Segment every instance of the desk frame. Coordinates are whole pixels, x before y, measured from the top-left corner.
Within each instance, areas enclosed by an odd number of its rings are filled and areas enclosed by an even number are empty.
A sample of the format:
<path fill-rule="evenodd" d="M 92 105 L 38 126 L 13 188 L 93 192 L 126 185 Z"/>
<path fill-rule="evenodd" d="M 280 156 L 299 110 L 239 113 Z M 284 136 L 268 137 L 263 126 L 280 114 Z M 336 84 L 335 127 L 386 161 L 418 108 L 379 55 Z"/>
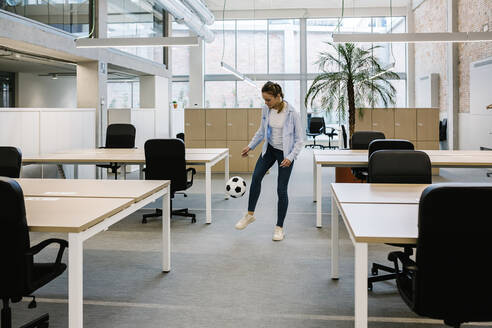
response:
<path fill-rule="evenodd" d="M 170 247 L 170 197 L 169 186 L 135 203 L 130 206 L 84 231 L 80 232 L 68 233 L 69 248 L 68 281 L 69 286 L 68 291 L 69 323 L 69 328 L 83 328 L 83 245 L 84 241 L 101 232 L 106 230 L 112 225 L 118 222 L 148 204 L 162 197 L 162 208 L 163 212 L 162 219 L 162 272 L 169 272 L 171 268 Z"/>

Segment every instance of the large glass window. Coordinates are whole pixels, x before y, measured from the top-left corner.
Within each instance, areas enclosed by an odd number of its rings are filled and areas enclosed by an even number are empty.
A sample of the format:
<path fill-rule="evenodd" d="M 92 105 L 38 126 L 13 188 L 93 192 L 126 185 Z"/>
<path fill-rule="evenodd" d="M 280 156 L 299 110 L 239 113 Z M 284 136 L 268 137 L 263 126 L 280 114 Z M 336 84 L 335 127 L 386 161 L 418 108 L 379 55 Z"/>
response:
<path fill-rule="evenodd" d="M 269 62 L 269 73 L 300 73 L 300 25 L 298 19 L 292 19 L 290 20 L 270 20 L 269 23 L 268 43 L 269 49 L 269 54 L 268 58 Z"/>
<path fill-rule="evenodd" d="M 214 108 L 238 107 L 236 99 L 236 81 L 205 81 L 205 99 L 206 107 Z"/>
<path fill-rule="evenodd" d="M 172 61 L 171 66 L 173 75 L 189 75 L 190 47 L 172 47 Z M 173 22 L 172 25 L 172 37 L 185 37 L 189 36 L 189 30 L 184 24 L 180 24 Z"/>
<path fill-rule="evenodd" d="M 220 65 L 222 60 L 231 66 L 236 68 L 236 21 L 216 21 L 210 28 L 215 34 L 214 42 L 205 44 L 205 74 L 223 74 L 227 73 Z"/>
<path fill-rule="evenodd" d="M 8 11 L 57 28 L 81 37 L 87 36 L 89 33 L 91 6 L 95 0 L 53 0 L 49 1 L 43 0 L 24 0 L 22 1 L 0 1 L 0 9 Z"/>
<path fill-rule="evenodd" d="M 136 108 L 140 107 L 139 98 L 139 89 L 140 83 L 137 81 L 119 82 L 121 81 L 108 81 L 107 86 L 107 90 L 108 108 Z"/>
<path fill-rule="evenodd" d="M 164 34 L 164 24 L 163 26 L 164 11 L 158 1 L 138 0 L 109 0 L 107 4 L 108 5 L 107 34 L 108 38 L 117 37 L 162 37 Z M 121 47 L 117 49 L 160 63 L 163 63 L 164 52 L 162 47 Z"/>
<path fill-rule="evenodd" d="M 179 107 L 182 108 L 188 107 L 189 101 L 188 91 L 189 89 L 189 83 L 187 82 L 173 82 L 172 85 L 172 101 L 176 101 L 177 102 Z"/>
<path fill-rule="evenodd" d="M 264 20 L 243 20 L 237 22 L 237 68 L 240 72 L 249 73 L 267 73 L 267 46 L 268 48 L 267 39 L 267 29 L 268 21 Z"/>

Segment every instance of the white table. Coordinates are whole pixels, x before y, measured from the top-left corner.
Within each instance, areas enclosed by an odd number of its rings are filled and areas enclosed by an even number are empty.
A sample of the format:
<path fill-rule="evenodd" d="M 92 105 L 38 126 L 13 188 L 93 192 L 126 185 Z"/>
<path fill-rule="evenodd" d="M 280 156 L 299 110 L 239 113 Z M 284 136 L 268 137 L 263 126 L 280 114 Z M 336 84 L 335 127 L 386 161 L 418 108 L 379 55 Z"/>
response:
<path fill-rule="evenodd" d="M 162 197 L 162 272 L 169 272 L 171 268 L 170 249 L 170 181 L 119 181 L 97 180 L 25 179 L 18 179 L 25 195 L 26 213 L 28 225 L 31 231 L 54 232 L 68 232 L 68 270 L 69 286 L 68 290 L 69 310 L 69 328 L 83 328 L 83 242 L 94 235 L 107 229 L 114 224 L 151 202 Z"/>
<path fill-rule="evenodd" d="M 367 167 L 368 163 L 367 150 L 335 150 L 333 151 L 313 151 L 313 201 L 317 202 L 316 215 L 316 227 L 322 228 L 322 167 Z M 488 168 L 492 167 L 492 152 L 484 151 L 478 151 L 426 150 L 422 150 L 429 155 L 432 167 L 437 168 Z"/>
<path fill-rule="evenodd" d="M 83 150 L 74 150 L 36 156 L 25 156 L 22 160 L 23 165 L 36 164 L 70 164 L 74 165 L 74 178 L 78 179 L 78 165 L 91 165 L 102 164 L 111 162 L 121 164 L 125 173 L 125 166 L 133 164 L 140 165 L 140 179 L 144 178 L 142 169 L 145 163 L 145 155 L 143 149 L 87 149 Z M 223 160 L 225 161 L 225 166 L 224 179 L 226 184 L 229 179 L 229 150 L 226 148 L 203 149 L 199 148 L 186 148 L 186 163 L 189 165 L 205 165 L 205 187 L 206 209 L 206 223 L 210 224 L 212 222 L 211 201 L 212 192 L 211 169 L 214 165 Z M 228 199 L 229 195 L 225 192 L 225 198 Z"/>
<path fill-rule="evenodd" d="M 338 224 L 338 213 L 340 213 L 355 249 L 355 269 L 354 280 L 355 302 L 355 328 L 367 328 L 368 316 L 368 286 L 367 282 L 368 276 L 368 243 L 416 243 L 418 234 L 418 200 L 422 191 L 427 185 L 393 185 L 359 184 L 342 184 L 332 183 L 331 187 L 332 193 L 332 248 L 331 271 L 332 279 L 339 279 L 338 264 L 339 251 Z M 386 202 L 382 204 L 383 196 Z"/>

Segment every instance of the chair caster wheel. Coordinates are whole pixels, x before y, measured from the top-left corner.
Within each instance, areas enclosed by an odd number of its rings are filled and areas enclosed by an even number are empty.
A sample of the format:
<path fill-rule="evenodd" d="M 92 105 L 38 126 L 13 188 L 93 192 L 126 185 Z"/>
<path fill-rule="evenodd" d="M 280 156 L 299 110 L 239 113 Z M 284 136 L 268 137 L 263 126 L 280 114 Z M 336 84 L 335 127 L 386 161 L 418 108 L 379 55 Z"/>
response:
<path fill-rule="evenodd" d="M 371 271 L 372 275 L 375 275 L 373 276 L 378 275 L 378 269 L 372 269 Z"/>
<path fill-rule="evenodd" d="M 142 219 L 142 224 L 146 224 L 147 223 L 147 219 L 145 218 Z"/>

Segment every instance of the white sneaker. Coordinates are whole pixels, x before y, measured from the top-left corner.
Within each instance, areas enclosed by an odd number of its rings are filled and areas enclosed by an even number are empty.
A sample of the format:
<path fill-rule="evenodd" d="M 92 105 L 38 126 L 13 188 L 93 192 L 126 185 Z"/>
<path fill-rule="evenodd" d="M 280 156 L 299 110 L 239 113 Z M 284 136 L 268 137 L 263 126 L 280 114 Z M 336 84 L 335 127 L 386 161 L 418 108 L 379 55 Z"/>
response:
<path fill-rule="evenodd" d="M 243 218 L 238 221 L 235 226 L 236 229 L 241 230 L 245 229 L 249 224 L 255 221 L 255 217 L 254 216 L 249 214 L 250 213 L 246 213 Z"/>
<path fill-rule="evenodd" d="M 274 232 L 272 240 L 275 241 L 280 241 L 284 239 L 284 235 L 283 228 L 278 226 L 275 226 Z"/>

